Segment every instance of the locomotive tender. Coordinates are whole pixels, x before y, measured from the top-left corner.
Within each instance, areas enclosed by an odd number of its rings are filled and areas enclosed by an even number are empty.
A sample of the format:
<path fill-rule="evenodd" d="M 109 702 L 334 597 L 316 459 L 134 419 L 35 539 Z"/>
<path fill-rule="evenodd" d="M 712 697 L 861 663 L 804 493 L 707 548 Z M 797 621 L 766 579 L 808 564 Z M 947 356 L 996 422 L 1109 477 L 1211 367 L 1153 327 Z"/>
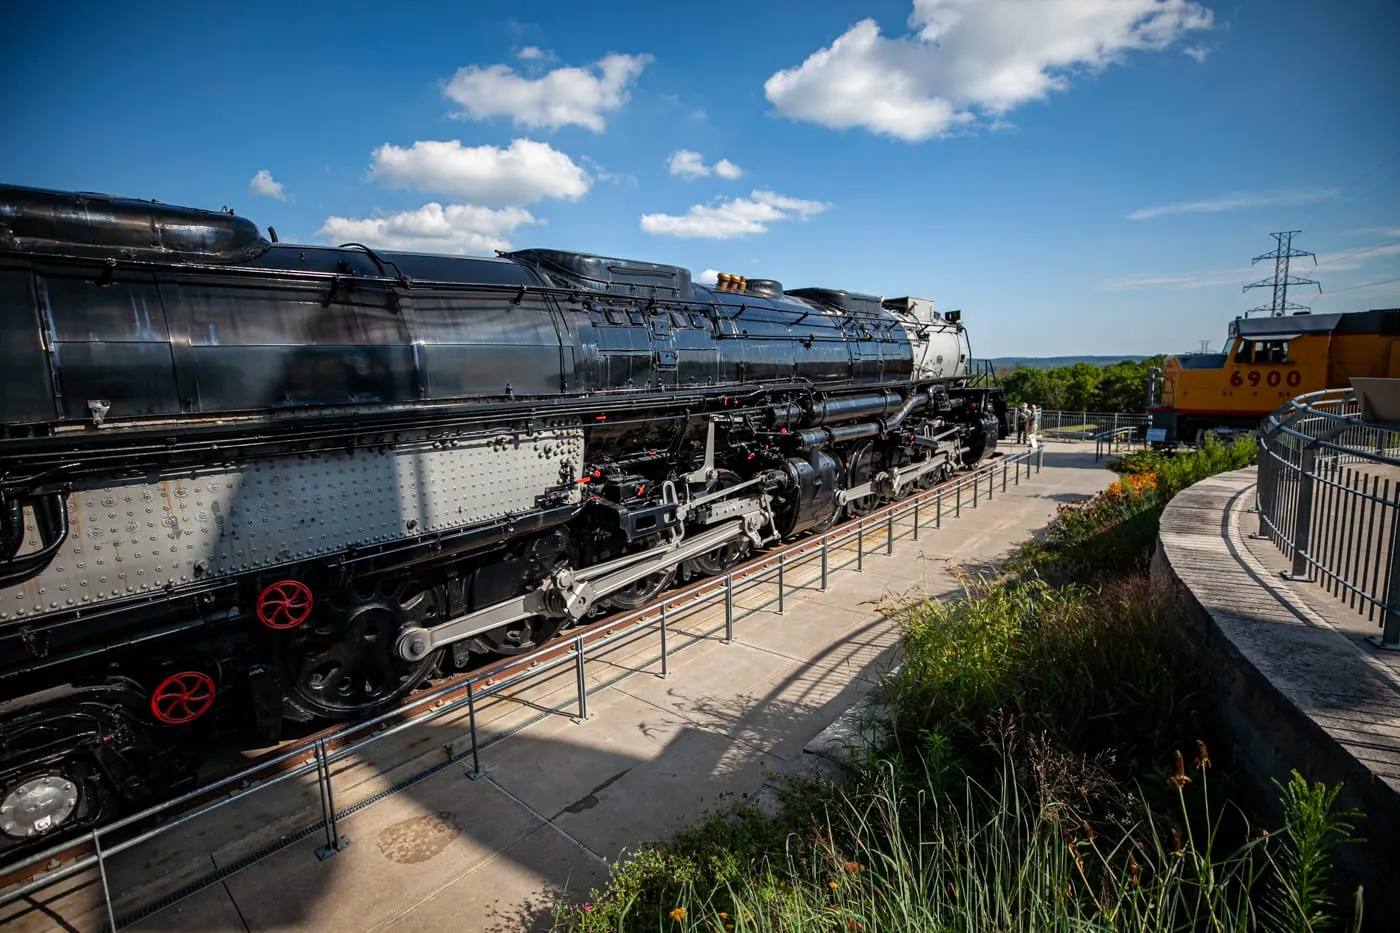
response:
<path fill-rule="evenodd" d="M 969 378 L 969 341 L 956 313 L 941 317 L 925 299 L 892 299 L 729 276 L 706 288 L 682 268 L 545 249 L 478 258 L 282 244 L 241 216 L 100 195 L 0 186 L 0 732 L 0 857 L 76 831 L 190 785 L 203 738 L 240 728 L 274 742 L 285 720 L 356 719 L 388 708 L 432 677 L 467 668 L 474 655 L 523 653 L 592 615 L 644 605 L 674 581 L 724 572 L 752 551 L 908 494 L 988 455 L 1007 431 L 1001 392 Z"/>

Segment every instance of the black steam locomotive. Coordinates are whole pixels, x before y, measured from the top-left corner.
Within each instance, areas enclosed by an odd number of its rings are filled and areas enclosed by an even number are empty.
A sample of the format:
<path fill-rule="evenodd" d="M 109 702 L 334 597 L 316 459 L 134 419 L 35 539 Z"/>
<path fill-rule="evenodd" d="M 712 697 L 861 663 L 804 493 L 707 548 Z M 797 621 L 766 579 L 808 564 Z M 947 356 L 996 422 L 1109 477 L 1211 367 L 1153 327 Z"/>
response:
<path fill-rule="evenodd" d="M 890 299 L 725 275 L 706 288 L 681 268 L 544 249 L 477 258 L 281 244 L 239 216 L 106 196 L 0 186 L 0 765 L 0 855 L 94 824 L 190 782 L 200 735 L 241 727 L 274 742 L 285 720 L 361 718 L 395 703 L 431 677 L 468 667 L 474 655 L 523 653 L 589 616 L 643 605 L 676 580 L 721 573 L 751 552 L 931 484 L 989 454 L 1007 430 L 1003 397 L 969 378 L 969 345 L 956 313 L 941 317 L 925 299 Z"/>

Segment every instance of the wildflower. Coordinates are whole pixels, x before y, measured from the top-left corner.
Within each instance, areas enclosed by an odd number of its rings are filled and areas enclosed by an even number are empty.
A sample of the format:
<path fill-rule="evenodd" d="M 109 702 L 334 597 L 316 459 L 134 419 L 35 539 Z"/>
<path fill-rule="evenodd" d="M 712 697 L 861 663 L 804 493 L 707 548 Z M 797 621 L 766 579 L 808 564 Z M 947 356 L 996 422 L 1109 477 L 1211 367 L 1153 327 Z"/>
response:
<path fill-rule="evenodd" d="M 844 863 L 844 869 L 849 873 L 858 873 L 865 870 L 865 866 L 853 861 L 848 861 Z"/>
<path fill-rule="evenodd" d="M 1179 749 L 1174 751 L 1174 765 L 1175 773 L 1168 778 L 1168 782 L 1174 787 L 1180 788 L 1191 782 L 1191 778 L 1185 772 L 1184 760 Z"/>
<path fill-rule="evenodd" d="M 723 921 L 728 919 L 729 915 L 725 912 L 719 912 L 718 915 L 719 919 Z"/>
<path fill-rule="evenodd" d="M 585 912 L 591 912 L 592 908 L 592 904 L 587 902 L 582 905 L 582 910 Z"/>
<path fill-rule="evenodd" d="M 1182 850 L 1181 839 L 1180 835 L 1177 829 L 1173 828 L 1171 832 L 1170 842 L 1172 854 L 1176 855 L 1180 857 L 1185 857 Z"/>
<path fill-rule="evenodd" d="M 837 889 L 840 885 L 835 881 L 828 882 L 828 887 L 833 890 Z"/>
<path fill-rule="evenodd" d="M 1084 832 L 1088 840 L 1092 841 L 1095 837 L 1095 833 L 1092 827 L 1086 819 L 1081 821 L 1081 828 Z"/>
<path fill-rule="evenodd" d="M 863 929 L 863 925 L 857 920 L 853 918 L 846 918 L 846 929 L 849 931 L 860 931 Z"/>
<path fill-rule="evenodd" d="M 1129 853 L 1129 862 L 1130 884 L 1135 887 L 1139 885 L 1139 875 L 1140 867 L 1131 850 Z"/>
<path fill-rule="evenodd" d="M 676 907 L 669 912 L 669 917 L 673 920 L 678 922 L 684 920 L 687 914 L 685 907 Z"/>
<path fill-rule="evenodd" d="M 1212 765 L 1209 757 L 1207 748 L 1204 742 L 1196 739 L 1197 751 L 1197 756 L 1194 763 L 1195 767 L 1199 770 L 1207 769 Z"/>

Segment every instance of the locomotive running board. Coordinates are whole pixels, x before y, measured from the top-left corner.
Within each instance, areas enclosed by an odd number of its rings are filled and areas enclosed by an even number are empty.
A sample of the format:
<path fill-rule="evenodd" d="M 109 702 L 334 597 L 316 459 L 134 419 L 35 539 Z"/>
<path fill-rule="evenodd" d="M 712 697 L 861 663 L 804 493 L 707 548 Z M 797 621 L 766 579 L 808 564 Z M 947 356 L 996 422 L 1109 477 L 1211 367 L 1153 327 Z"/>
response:
<path fill-rule="evenodd" d="M 750 532 L 748 516 L 744 520 L 732 521 L 668 546 L 577 570 L 558 569 L 547 584 L 526 594 L 444 622 L 431 628 L 407 627 L 397 639 L 395 650 L 401 658 L 413 662 L 421 660 L 437 649 L 507 624 L 537 615 L 581 619 L 599 599 L 674 565 L 709 552 Z"/>

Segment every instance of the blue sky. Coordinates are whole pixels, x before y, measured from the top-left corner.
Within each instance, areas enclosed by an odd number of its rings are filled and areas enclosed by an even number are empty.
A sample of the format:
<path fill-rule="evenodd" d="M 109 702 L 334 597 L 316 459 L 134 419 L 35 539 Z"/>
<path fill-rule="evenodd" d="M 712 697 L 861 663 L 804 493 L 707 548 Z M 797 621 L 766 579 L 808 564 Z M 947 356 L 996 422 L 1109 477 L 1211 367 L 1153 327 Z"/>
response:
<path fill-rule="evenodd" d="M 1273 248 L 1270 231 L 1301 230 L 1294 246 L 1318 254 L 1294 268 L 1324 285 L 1289 293 L 1318 312 L 1400 306 L 1400 254 L 1400 8 L 1392 2 L 1066 0 L 738 3 L 340 3 L 71 3 L 6 13 L 9 53 L 0 62 L 7 92 L 0 106 L 0 182 L 96 191 L 210 208 L 227 205 L 287 239 L 482 253 L 505 246 L 573 249 L 813 285 L 934 298 L 941 309 L 962 308 L 977 355 L 1129 354 L 1194 350 L 1204 338 L 1219 346 L 1229 318 L 1269 299 L 1266 290 L 1241 291 L 1273 268 L 1250 259 Z"/>

